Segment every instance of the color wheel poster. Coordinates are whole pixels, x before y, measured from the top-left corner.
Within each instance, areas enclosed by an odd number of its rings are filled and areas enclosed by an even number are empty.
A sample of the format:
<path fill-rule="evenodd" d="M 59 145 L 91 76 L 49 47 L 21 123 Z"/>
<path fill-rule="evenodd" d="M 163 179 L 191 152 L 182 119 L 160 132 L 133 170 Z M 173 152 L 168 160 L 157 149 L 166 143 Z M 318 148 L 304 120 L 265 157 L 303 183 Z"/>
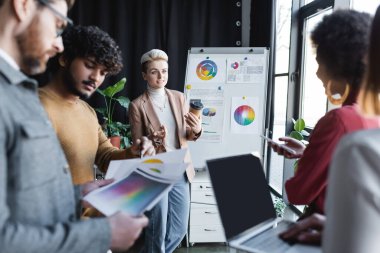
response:
<path fill-rule="evenodd" d="M 251 134 L 258 133 L 258 126 L 259 122 L 257 122 L 257 112 L 259 112 L 259 99 L 255 97 L 232 97 L 231 106 L 231 132 L 238 134 Z"/>
<path fill-rule="evenodd" d="M 217 58 L 206 56 L 200 57 L 192 57 L 189 62 L 188 73 L 187 72 L 188 77 L 187 82 L 188 84 L 203 83 L 225 83 L 226 60 L 225 57 L 221 58 Z"/>
<path fill-rule="evenodd" d="M 227 59 L 227 83 L 261 83 L 264 85 L 265 76 L 264 67 L 266 63 L 263 56 L 248 57 L 235 58 L 231 58 Z"/>

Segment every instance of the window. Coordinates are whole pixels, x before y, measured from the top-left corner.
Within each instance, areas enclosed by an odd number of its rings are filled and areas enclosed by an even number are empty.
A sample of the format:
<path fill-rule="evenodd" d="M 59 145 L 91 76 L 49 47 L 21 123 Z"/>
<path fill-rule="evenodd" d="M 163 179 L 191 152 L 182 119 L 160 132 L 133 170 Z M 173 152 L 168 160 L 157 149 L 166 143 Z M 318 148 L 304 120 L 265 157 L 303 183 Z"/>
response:
<path fill-rule="evenodd" d="M 280 1 L 277 1 L 276 12 L 276 34 L 275 43 L 276 41 L 275 49 L 275 63 L 273 93 L 273 123 L 272 136 L 275 140 L 285 135 L 287 104 L 288 81 L 289 71 L 289 57 L 290 35 L 291 13 L 292 0 L 284 0 Z M 269 170 L 268 177 L 270 186 L 276 191 L 281 194 L 282 192 L 283 168 L 284 158 L 278 155 L 269 148 L 268 160 L 269 158 Z"/>
<path fill-rule="evenodd" d="M 304 23 L 303 34 L 304 34 L 302 43 L 303 47 L 303 55 L 301 81 L 301 87 L 302 91 L 301 100 L 301 116 L 306 122 L 307 126 L 314 127 L 317 122 L 327 111 L 327 100 L 322 82 L 317 78 L 316 73 L 318 66 L 315 57 L 315 51 L 312 45 L 310 37 L 311 33 L 317 24 L 322 20 L 323 16 L 331 13 L 333 9 L 329 8 L 318 12 L 312 16 L 305 18 Z"/>
<path fill-rule="evenodd" d="M 289 51 L 290 35 L 291 13 L 291 0 L 287 0 L 285 1 L 277 1 L 276 16 L 276 51 L 275 74 L 288 73 L 289 67 Z"/>
<path fill-rule="evenodd" d="M 296 119 L 302 117 L 305 119 L 309 126 L 313 127 L 319 118 L 323 116 L 327 109 L 326 105 L 327 101 L 322 84 L 316 76 L 317 65 L 314 50 L 311 44 L 310 38 L 310 33 L 323 16 L 331 12 L 333 4 L 333 0 L 284 0 L 277 1 L 276 12 L 276 24 L 274 62 L 272 106 L 270 129 L 270 134 L 274 140 L 289 134 L 293 126 L 292 118 Z M 267 173 L 269 185 L 277 194 L 283 196 L 286 200 L 286 195 L 283 189 L 283 182 L 293 175 L 294 160 L 285 159 L 269 149 L 267 151 Z"/>
<path fill-rule="evenodd" d="M 304 5 L 306 5 L 314 1 L 315 0 L 305 0 L 304 3 Z"/>
<path fill-rule="evenodd" d="M 272 137 L 275 140 L 285 135 L 286 109 L 287 102 L 288 80 L 288 76 L 283 76 L 275 77 L 274 86 L 274 111 L 273 133 Z M 269 185 L 275 190 L 282 195 L 283 173 L 284 157 L 277 154 L 271 150 L 270 159 L 269 181 Z"/>
<path fill-rule="evenodd" d="M 380 0 L 351 0 L 351 5 L 352 9 L 356 10 L 361 11 L 367 12 L 373 15 L 375 14 L 377 8 L 380 4 Z"/>

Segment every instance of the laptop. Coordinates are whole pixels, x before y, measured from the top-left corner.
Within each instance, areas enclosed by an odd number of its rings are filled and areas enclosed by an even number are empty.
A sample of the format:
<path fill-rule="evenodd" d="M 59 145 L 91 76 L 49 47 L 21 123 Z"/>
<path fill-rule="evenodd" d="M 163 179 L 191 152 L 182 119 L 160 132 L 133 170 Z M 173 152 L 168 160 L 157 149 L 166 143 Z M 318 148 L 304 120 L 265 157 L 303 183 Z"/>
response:
<path fill-rule="evenodd" d="M 267 183 L 261 163 L 259 158 L 251 154 L 245 154 L 243 155 L 207 160 L 206 164 L 210 177 L 226 238 L 231 247 L 251 252 L 260 253 L 318 253 L 322 251 L 319 247 L 296 244 L 291 245 L 279 238 L 278 234 L 292 225 L 292 222 L 283 220 L 277 218 L 274 206 L 272 201 L 269 187 Z"/>

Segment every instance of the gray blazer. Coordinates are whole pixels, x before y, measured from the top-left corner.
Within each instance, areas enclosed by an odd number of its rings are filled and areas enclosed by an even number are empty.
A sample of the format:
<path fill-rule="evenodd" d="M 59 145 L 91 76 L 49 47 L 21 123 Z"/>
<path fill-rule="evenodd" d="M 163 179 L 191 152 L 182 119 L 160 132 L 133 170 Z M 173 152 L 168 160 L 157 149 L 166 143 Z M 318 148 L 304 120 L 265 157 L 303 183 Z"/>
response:
<path fill-rule="evenodd" d="M 328 181 L 328 187 L 326 203 L 326 210 L 327 220 L 323 235 L 323 252 L 328 253 L 336 253 L 340 252 L 351 253 L 378 253 L 380 248 L 380 129 L 373 129 L 356 132 L 346 136 L 340 141 L 332 160 Z"/>
<path fill-rule="evenodd" d="M 25 252 L 32 253 L 55 252 L 69 253 L 96 252 L 102 253 L 106 252 L 110 244 L 110 228 L 106 219 L 95 219 L 84 221 L 79 221 L 79 188 L 74 188 L 68 166 L 58 140 L 45 112 L 39 102 L 37 94 L 37 86 L 35 82 L 13 68 L 0 57 L 0 252 L 17 253 Z"/>

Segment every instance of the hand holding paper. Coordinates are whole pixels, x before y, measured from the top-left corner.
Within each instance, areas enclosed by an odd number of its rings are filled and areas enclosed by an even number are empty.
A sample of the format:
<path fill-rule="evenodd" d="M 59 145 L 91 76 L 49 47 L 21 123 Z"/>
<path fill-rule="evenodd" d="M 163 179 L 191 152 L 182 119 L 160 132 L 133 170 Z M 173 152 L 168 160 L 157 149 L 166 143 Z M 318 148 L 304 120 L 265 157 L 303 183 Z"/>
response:
<path fill-rule="evenodd" d="M 110 167 L 112 175 L 115 177 L 116 181 L 113 183 L 90 193 L 84 199 L 101 212 L 108 216 L 113 214 L 119 211 L 123 211 L 135 216 L 142 214 L 146 210 L 148 210 L 154 206 L 166 192 L 170 190 L 174 183 L 183 177 L 188 164 L 183 162 L 187 150 L 185 149 L 159 154 L 155 156 L 126 160 L 112 161 Z M 115 162 L 116 166 L 111 165 Z M 109 178 L 108 174 L 105 178 Z"/>
<path fill-rule="evenodd" d="M 155 149 L 152 143 L 153 142 L 146 137 L 144 136 L 140 138 L 142 139 L 137 139 L 135 143 L 131 146 L 131 150 L 133 154 L 140 157 L 141 158 L 145 156 L 151 156 L 155 155 Z"/>

